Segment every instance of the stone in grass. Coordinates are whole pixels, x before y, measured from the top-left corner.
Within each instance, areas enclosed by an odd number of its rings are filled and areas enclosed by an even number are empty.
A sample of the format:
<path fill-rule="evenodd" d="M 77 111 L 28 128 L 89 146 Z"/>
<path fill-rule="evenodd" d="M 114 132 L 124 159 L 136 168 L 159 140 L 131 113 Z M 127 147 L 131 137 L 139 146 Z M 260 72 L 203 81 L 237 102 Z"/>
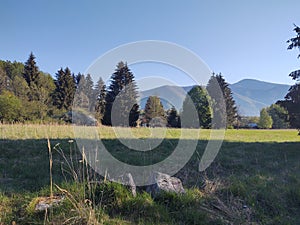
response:
<path fill-rule="evenodd" d="M 132 176 L 131 173 L 125 173 L 122 175 L 117 179 L 111 179 L 111 181 L 121 183 L 126 186 L 129 187 L 130 190 L 133 196 L 136 197 L 136 186 Z"/>
<path fill-rule="evenodd" d="M 136 197 L 136 186 L 135 184 L 132 176 L 131 173 L 126 173 L 124 177 L 124 181 L 123 179 L 125 185 L 129 186 L 130 189 L 133 196 Z"/>
<path fill-rule="evenodd" d="M 147 187 L 146 191 L 152 195 L 152 196 L 156 196 L 158 194 L 162 191 L 169 192 L 174 192 L 178 194 L 184 194 L 185 192 L 184 187 L 183 189 L 182 183 L 180 179 L 175 177 L 171 177 L 170 175 L 158 172 L 153 172 L 150 177 L 150 181 L 152 184 Z"/>

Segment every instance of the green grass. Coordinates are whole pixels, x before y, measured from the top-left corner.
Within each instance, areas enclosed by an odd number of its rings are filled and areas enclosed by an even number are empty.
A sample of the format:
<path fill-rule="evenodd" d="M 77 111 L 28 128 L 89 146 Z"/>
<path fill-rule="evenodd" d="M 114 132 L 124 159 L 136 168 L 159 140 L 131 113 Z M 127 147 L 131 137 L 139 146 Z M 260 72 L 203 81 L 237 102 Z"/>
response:
<path fill-rule="evenodd" d="M 171 193 L 163 193 L 154 199 L 140 188 L 137 197 L 133 197 L 129 191 L 121 185 L 107 182 L 90 186 L 83 177 L 86 173 L 86 169 L 81 162 L 82 157 L 74 142 L 75 134 L 72 126 L 24 125 L 0 125 L 0 224 L 11 224 L 12 220 L 20 224 L 58 224 L 71 218 L 70 224 L 81 224 L 88 223 L 86 210 L 102 224 L 251 224 L 299 224 L 300 218 L 300 137 L 295 130 L 227 130 L 222 146 L 216 159 L 205 172 L 198 172 L 199 158 L 202 154 L 210 135 L 211 130 L 201 130 L 196 152 L 184 168 L 175 175 L 183 180 L 187 193 L 183 195 L 175 195 Z M 106 127 L 99 127 L 97 131 L 99 137 L 114 156 L 126 162 L 138 165 L 147 165 L 162 160 L 171 154 L 181 134 L 179 129 L 168 129 L 165 140 L 155 149 L 147 153 L 133 151 L 123 146 L 117 138 L 112 128 Z M 53 150 L 53 179 L 54 183 L 67 190 L 75 199 L 83 213 L 80 217 L 70 199 L 65 201 L 62 205 L 48 211 L 46 217 L 44 212 L 36 212 L 28 207 L 38 196 L 50 196 L 49 179 L 49 160 L 47 144 L 47 138 L 50 139 Z M 130 129 L 136 138 L 144 139 L 150 137 L 150 131 L 146 128 Z M 65 160 L 59 152 L 65 155 L 68 161 L 72 157 L 74 165 L 73 169 L 77 172 L 78 178 L 74 180 Z M 96 128 L 90 127 L 81 127 L 82 137 L 91 139 L 90 133 Z M 55 194 L 62 194 L 58 189 L 54 188 Z M 90 200 L 94 204 L 87 204 L 86 199 Z"/>

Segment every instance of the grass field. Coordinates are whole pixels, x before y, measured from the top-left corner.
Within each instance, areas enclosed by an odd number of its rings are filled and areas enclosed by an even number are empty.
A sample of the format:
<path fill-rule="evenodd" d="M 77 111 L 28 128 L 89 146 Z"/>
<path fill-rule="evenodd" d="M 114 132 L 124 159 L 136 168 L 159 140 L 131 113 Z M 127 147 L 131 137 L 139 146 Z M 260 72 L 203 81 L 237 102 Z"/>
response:
<path fill-rule="evenodd" d="M 195 153 L 188 163 L 175 175 L 181 179 L 187 191 L 185 195 L 163 194 L 155 198 L 139 189 L 137 197 L 133 197 L 127 189 L 121 185 L 107 182 L 98 183 L 91 188 L 86 175 L 95 180 L 98 176 L 92 177 L 89 168 L 85 168 L 81 162 L 82 156 L 76 147 L 75 136 L 72 126 L 24 125 L 0 125 L 0 224 L 11 224 L 13 220 L 18 224 L 74 224 L 93 224 L 97 220 L 101 224 L 300 224 L 300 137 L 295 130 L 227 130 L 222 146 L 215 160 L 207 170 L 203 172 L 198 171 L 199 158 L 202 154 L 209 138 L 210 130 L 201 130 L 198 139 L 198 144 Z M 172 153 L 180 137 L 180 129 L 168 129 L 165 138 L 159 146 L 152 151 L 146 153 L 133 151 L 123 146 L 114 133 L 114 129 L 107 127 L 99 127 L 97 131 L 102 141 L 115 157 L 132 164 L 145 165 L 162 160 Z M 74 199 L 75 203 L 69 197 L 59 206 L 44 212 L 35 212 L 31 207 L 37 196 L 50 196 L 49 157 L 47 143 L 48 138 L 52 146 L 53 162 L 53 182 L 68 191 Z M 150 137 L 150 131 L 145 128 L 132 129 L 133 134 L 136 138 L 143 139 Z M 81 131 L 87 139 L 93 127 L 81 127 Z M 61 191 L 54 187 L 55 194 L 61 194 Z M 73 162 L 71 169 L 67 162 Z M 72 170 L 78 175 L 75 179 Z"/>

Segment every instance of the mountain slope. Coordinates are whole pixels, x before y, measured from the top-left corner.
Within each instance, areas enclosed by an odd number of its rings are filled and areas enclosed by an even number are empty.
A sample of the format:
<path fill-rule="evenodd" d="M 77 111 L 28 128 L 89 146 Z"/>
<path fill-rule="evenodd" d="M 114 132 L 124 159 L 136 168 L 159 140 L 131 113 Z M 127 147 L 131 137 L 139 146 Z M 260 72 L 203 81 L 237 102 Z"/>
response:
<path fill-rule="evenodd" d="M 235 83 L 229 85 L 233 93 L 233 97 L 235 101 L 239 111 L 240 115 L 247 116 L 258 116 L 261 109 L 270 105 L 274 103 L 278 100 L 283 99 L 287 93 L 290 87 L 289 85 L 272 83 L 251 79 L 245 79 Z M 193 86 L 182 87 L 172 86 L 165 85 L 167 86 L 163 86 L 149 90 L 143 91 L 140 93 L 141 101 L 141 107 L 144 108 L 148 96 L 155 95 L 160 97 L 165 109 L 170 108 L 173 104 L 177 109 L 181 109 L 186 94 Z"/>
<path fill-rule="evenodd" d="M 255 80 L 251 79 L 245 79 L 233 84 L 229 85 L 233 93 L 234 98 L 240 114 L 247 116 L 258 116 L 261 109 L 270 105 L 274 103 L 278 100 L 282 100 L 287 93 L 290 87 L 289 85 L 282 84 L 278 84 Z"/>

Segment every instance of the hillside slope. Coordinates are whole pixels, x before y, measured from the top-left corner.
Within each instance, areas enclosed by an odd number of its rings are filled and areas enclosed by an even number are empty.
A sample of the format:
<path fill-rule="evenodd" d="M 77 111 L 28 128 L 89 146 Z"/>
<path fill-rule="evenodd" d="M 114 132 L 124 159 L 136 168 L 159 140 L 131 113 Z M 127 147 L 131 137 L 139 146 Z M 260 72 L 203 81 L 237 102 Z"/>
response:
<path fill-rule="evenodd" d="M 229 85 L 233 93 L 233 96 L 239 111 L 240 115 L 247 116 L 258 116 L 261 109 L 270 105 L 274 103 L 278 100 L 283 99 L 287 93 L 290 87 L 289 85 L 272 83 L 251 79 L 244 79 L 236 83 Z M 141 108 L 144 108 L 147 98 L 151 95 L 155 95 L 160 97 L 165 109 L 169 109 L 173 104 L 177 109 L 181 109 L 186 94 L 193 86 L 180 87 L 176 86 L 170 86 L 166 85 L 163 86 L 140 92 L 141 104 Z"/>

